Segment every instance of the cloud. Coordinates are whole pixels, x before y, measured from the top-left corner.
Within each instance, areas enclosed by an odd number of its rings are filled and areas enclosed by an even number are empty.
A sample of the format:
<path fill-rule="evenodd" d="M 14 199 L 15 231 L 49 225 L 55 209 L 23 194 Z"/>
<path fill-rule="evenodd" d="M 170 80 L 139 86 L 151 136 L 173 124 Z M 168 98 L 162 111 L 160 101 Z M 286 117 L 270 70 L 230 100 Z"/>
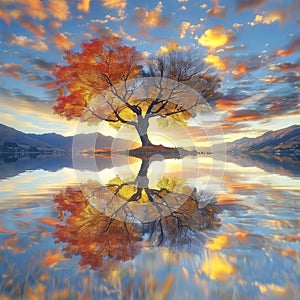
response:
<path fill-rule="evenodd" d="M 243 59 L 241 59 L 235 62 L 232 61 L 231 66 L 232 73 L 234 77 L 234 79 L 239 79 L 243 77 L 243 76 L 255 71 L 259 70 L 263 67 L 269 64 L 271 58 L 267 58 L 260 56 L 248 56 Z"/>
<path fill-rule="evenodd" d="M 235 23 L 234 22 L 233 27 L 237 29 L 242 27 L 244 25 L 240 23 Z"/>
<path fill-rule="evenodd" d="M 102 4 L 105 8 L 112 9 L 120 9 L 121 7 L 123 10 L 126 6 L 126 0 L 102 0 Z"/>
<path fill-rule="evenodd" d="M 181 23 L 180 28 L 180 39 L 181 39 L 185 38 L 186 34 L 187 31 L 189 31 L 193 36 L 196 30 L 201 28 L 203 26 L 200 24 L 193 25 L 189 22 L 185 21 Z"/>
<path fill-rule="evenodd" d="M 26 29 L 34 33 L 37 38 L 42 39 L 44 38 L 44 35 L 46 31 L 43 25 L 42 24 L 38 24 L 32 21 L 25 17 L 21 16 L 17 18 L 17 19 L 22 26 Z"/>
<path fill-rule="evenodd" d="M 134 42 L 138 39 L 134 37 L 125 32 L 124 28 L 120 26 L 120 35 L 124 38 L 129 41 Z"/>
<path fill-rule="evenodd" d="M 238 51 L 246 49 L 246 46 L 244 45 L 238 45 L 240 46 L 232 45 L 228 45 L 223 48 L 218 49 L 217 48 L 216 53 L 222 53 L 227 52 L 231 51 L 229 52 L 240 50 Z"/>
<path fill-rule="evenodd" d="M 53 36 L 53 42 L 54 42 L 57 49 L 61 50 L 72 49 L 70 48 L 74 47 L 74 42 L 69 39 L 64 33 L 59 33 Z"/>
<path fill-rule="evenodd" d="M 298 105 L 300 100 L 298 99 L 297 95 L 288 95 L 284 97 L 270 97 L 267 99 L 268 101 L 265 109 L 267 113 L 273 116 L 274 115 L 278 115 L 287 114 L 291 112 L 293 113 L 295 112 L 294 108 Z"/>
<path fill-rule="evenodd" d="M 56 64 L 57 63 L 51 62 L 49 62 L 44 60 L 40 58 L 35 58 L 32 63 L 33 66 L 40 70 L 45 70 L 43 71 L 51 72 Z"/>
<path fill-rule="evenodd" d="M 123 16 L 124 15 L 124 11 L 126 7 L 127 3 L 126 0 L 102 0 L 102 4 L 105 8 L 112 9 L 116 9 L 118 10 L 118 14 L 119 16 Z"/>
<path fill-rule="evenodd" d="M 39 19 L 39 20 L 43 21 L 48 18 L 48 16 L 47 9 L 43 6 L 43 2 L 39 0 L 19 0 L 15 1 L 17 2 L 24 5 L 24 6 L 22 9 L 23 13 L 27 14 L 28 15 L 35 19 Z"/>
<path fill-rule="evenodd" d="M 77 9 L 86 13 L 88 13 L 90 9 L 90 0 L 80 0 L 78 4 L 77 5 Z"/>
<path fill-rule="evenodd" d="M 269 68 L 270 71 L 290 71 L 299 70 L 300 68 L 300 60 L 299 60 L 295 63 L 288 63 L 290 62 L 283 63 L 279 63 L 275 65 L 271 65 Z"/>
<path fill-rule="evenodd" d="M 133 21 L 138 23 L 140 27 L 141 27 L 144 34 L 146 34 L 145 29 L 146 28 L 165 27 L 169 25 L 170 21 L 170 17 L 167 15 L 162 16 L 162 10 L 163 6 L 162 2 L 159 2 L 157 6 L 151 10 L 149 11 L 142 7 L 136 7 L 134 12 Z"/>
<path fill-rule="evenodd" d="M 186 51 L 190 49 L 190 47 L 186 46 L 181 46 L 174 40 L 170 40 L 165 46 L 161 46 L 157 52 L 157 55 L 164 55 L 170 52 L 175 51 L 181 50 Z"/>
<path fill-rule="evenodd" d="M 48 49 L 48 48 L 47 44 L 42 41 L 38 41 L 33 39 L 31 39 L 25 36 L 18 36 L 14 34 L 10 35 L 7 35 L 9 40 L 9 42 L 11 45 L 15 45 L 26 48 L 29 48 L 40 51 L 47 51 Z"/>
<path fill-rule="evenodd" d="M 203 46 L 208 47 L 210 51 L 214 51 L 214 50 L 223 46 L 235 40 L 232 30 L 229 30 L 225 31 L 225 27 L 221 25 L 218 25 L 206 30 L 203 34 L 198 40 L 198 43 Z"/>
<path fill-rule="evenodd" d="M 247 62 L 240 62 L 236 63 L 233 67 L 232 74 L 233 74 L 235 79 L 239 79 L 240 78 L 244 75 L 248 73 L 251 70 L 249 70 Z"/>
<path fill-rule="evenodd" d="M 216 108 L 219 110 L 234 110 L 239 106 L 241 105 L 241 101 L 240 103 L 239 99 L 235 99 L 233 95 L 233 97 L 229 96 L 228 96 L 216 100 Z"/>
<path fill-rule="evenodd" d="M 226 122 L 243 122 L 247 121 L 258 120 L 264 118 L 264 115 L 255 110 L 247 109 L 242 109 L 238 110 L 231 112 L 227 118 Z"/>
<path fill-rule="evenodd" d="M 70 13 L 69 8 L 68 1 L 64 0 L 49 0 L 49 10 L 52 15 L 52 16 L 60 21 L 66 21 L 68 18 Z"/>
<path fill-rule="evenodd" d="M 96 25 L 90 24 L 92 25 L 89 25 L 90 30 L 91 30 L 95 33 L 101 36 L 101 35 L 110 36 L 114 36 L 118 37 L 120 36 L 111 29 L 112 28 L 106 27 L 101 27 Z"/>
<path fill-rule="evenodd" d="M 227 74 L 230 67 L 230 57 L 222 58 L 219 56 L 214 55 L 210 54 L 203 60 L 208 64 L 211 65 L 217 69 L 224 72 L 224 70 Z"/>
<path fill-rule="evenodd" d="M 119 17 L 112 16 L 109 14 L 105 16 L 105 20 L 110 21 L 116 22 L 119 21 L 124 21 L 122 20 L 126 19 L 126 15 L 119 15 Z"/>
<path fill-rule="evenodd" d="M 264 24 L 268 25 L 273 23 L 276 22 L 280 22 L 282 25 L 287 19 L 287 15 L 285 10 L 279 9 L 275 9 L 268 11 L 265 15 L 261 15 L 257 14 L 254 19 L 253 21 L 247 23 L 251 26 L 255 26 L 259 24 Z"/>
<path fill-rule="evenodd" d="M 256 10 L 261 6 L 272 0 L 236 0 L 236 11 L 239 12 L 246 10 Z"/>
<path fill-rule="evenodd" d="M 24 71 L 24 67 L 22 65 L 15 63 L 10 63 L 6 64 L 0 65 L 0 75 L 8 75 L 17 79 L 21 79 Z"/>
<path fill-rule="evenodd" d="M 189 22 L 184 21 L 186 22 L 182 22 L 180 26 L 180 36 L 181 40 L 183 38 L 185 38 L 186 34 L 186 32 L 191 25 L 191 23 Z"/>
<path fill-rule="evenodd" d="M 62 23 L 58 21 L 53 20 L 49 22 L 50 27 L 54 29 L 58 29 L 62 27 Z"/>
<path fill-rule="evenodd" d="M 300 37 L 298 36 L 288 45 L 284 48 L 282 49 L 278 49 L 275 53 L 275 55 L 280 56 L 288 56 L 292 54 L 298 50 L 300 49 Z"/>
<path fill-rule="evenodd" d="M 40 101 L 34 95 L 31 99 L 30 95 L 19 97 L 17 96 L 18 92 L 12 94 L 8 91 L 4 90 L 0 88 L 0 104 L 2 109 L 6 111 L 6 117 L 2 121 L 8 125 L 26 132 L 32 132 L 32 126 L 39 127 L 39 130 L 34 130 L 34 132 L 55 132 L 70 135 L 74 134 L 78 124 L 77 121 L 67 121 L 58 116 L 53 113 L 52 103 Z M 15 110 L 17 106 L 19 110 Z M 30 121 L 28 126 L 28 120 Z"/>
<path fill-rule="evenodd" d="M 227 14 L 227 8 L 224 6 L 216 6 L 208 10 L 207 11 L 207 15 L 212 17 L 219 18 L 225 18 Z"/>
<path fill-rule="evenodd" d="M 5 9 L 0 7 L 0 19 L 4 20 L 8 25 L 9 25 L 11 21 L 9 15 L 9 14 Z"/>

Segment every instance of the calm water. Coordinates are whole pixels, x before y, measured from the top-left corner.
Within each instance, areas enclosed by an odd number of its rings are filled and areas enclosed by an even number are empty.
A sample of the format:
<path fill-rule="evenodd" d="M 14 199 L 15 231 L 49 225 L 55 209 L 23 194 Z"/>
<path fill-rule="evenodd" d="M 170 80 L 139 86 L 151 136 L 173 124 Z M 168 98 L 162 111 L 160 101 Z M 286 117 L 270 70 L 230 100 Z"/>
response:
<path fill-rule="evenodd" d="M 71 158 L 59 158 L 27 159 L 0 163 L 0 299 L 298 299 L 300 287 L 300 208 L 299 161 L 288 158 L 229 157 L 226 163 L 206 157 L 196 160 L 191 157 L 182 161 L 173 159 L 152 161 L 144 165 L 148 176 L 142 176 L 141 160 L 135 159 L 127 160 L 121 159 L 97 158 L 97 173 L 86 157 L 76 165 L 79 170 L 73 170 Z M 160 219 L 156 217 L 157 210 L 146 209 L 147 214 L 143 214 L 134 206 L 126 207 L 126 214 L 115 214 L 116 220 L 109 218 L 101 205 L 103 199 L 107 202 L 116 191 L 121 198 L 138 198 L 141 205 L 149 200 L 149 192 L 160 200 L 161 194 L 169 201 L 163 206 L 174 205 L 172 218 L 165 213 Z M 88 202 L 86 196 L 93 191 L 98 200 Z M 193 202 L 198 196 L 199 202 Z"/>

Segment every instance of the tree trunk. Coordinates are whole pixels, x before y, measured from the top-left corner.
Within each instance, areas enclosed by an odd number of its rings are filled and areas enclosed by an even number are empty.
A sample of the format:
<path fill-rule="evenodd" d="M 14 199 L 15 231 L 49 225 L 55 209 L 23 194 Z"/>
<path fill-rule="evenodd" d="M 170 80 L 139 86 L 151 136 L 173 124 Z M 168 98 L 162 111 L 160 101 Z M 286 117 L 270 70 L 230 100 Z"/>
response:
<path fill-rule="evenodd" d="M 146 189 L 149 188 L 149 180 L 147 175 L 150 164 L 150 161 L 148 160 L 142 160 L 142 164 L 141 164 L 139 172 L 136 179 L 137 181 L 137 188 L 141 190 L 141 189 L 146 188 Z"/>
<path fill-rule="evenodd" d="M 149 139 L 148 134 L 149 123 L 149 119 L 146 117 L 139 116 L 138 119 L 137 126 L 136 124 L 136 129 L 139 135 L 140 139 L 142 143 L 142 146 L 149 146 L 153 145 Z"/>

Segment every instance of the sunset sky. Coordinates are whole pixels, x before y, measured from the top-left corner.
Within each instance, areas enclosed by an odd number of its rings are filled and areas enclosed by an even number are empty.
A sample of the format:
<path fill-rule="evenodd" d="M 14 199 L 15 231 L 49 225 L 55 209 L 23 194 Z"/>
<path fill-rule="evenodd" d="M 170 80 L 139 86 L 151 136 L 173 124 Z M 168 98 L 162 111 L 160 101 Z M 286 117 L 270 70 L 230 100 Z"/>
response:
<path fill-rule="evenodd" d="M 67 121 L 54 114 L 52 107 L 55 99 L 54 78 L 51 71 L 55 65 L 63 62 L 64 50 L 72 48 L 79 50 L 80 43 L 104 35 L 115 35 L 121 37 L 125 44 L 135 47 L 146 56 L 165 52 L 175 49 L 187 49 L 193 46 L 203 55 L 203 59 L 217 69 L 222 79 L 222 98 L 217 101 L 216 112 L 227 141 L 246 136 L 253 137 L 261 134 L 267 130 L 273 130 L 300 123 L 300 0 L 228 0 L 224 1 L 174 0 L 152 1 L 110 0 L 0 0 L 0 26 L 1 30 L 0 51 L 0 122 L 22 131 L 39 133 L 54 132 L 66 135 L 75 134 L 77 122 Z"/>

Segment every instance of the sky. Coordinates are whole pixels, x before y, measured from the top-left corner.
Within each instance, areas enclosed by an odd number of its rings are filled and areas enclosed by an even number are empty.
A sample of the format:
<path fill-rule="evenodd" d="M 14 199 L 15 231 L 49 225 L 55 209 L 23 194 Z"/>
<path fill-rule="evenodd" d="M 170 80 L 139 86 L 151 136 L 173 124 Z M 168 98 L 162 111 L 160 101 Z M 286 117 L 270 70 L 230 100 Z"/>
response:
<path fill-rule="evenodd" d="M 53 109 L 56 93 L 52 70 L 55 65 L 63 63 L 64 51 L 68 49 L 79 51 L 81 43 L 103 35 L 120 36 L 126 45 L 133 46 L 147 56 L 179 49 L 186 50 L 193 47 L 203 56 L 203 60 L 215 68 L 222 79 L 221 88 L 222 96 L 217 100 L 215 110 L 226 141 L 231 141 L 244 136 L 255 137 L 269 130 L 274 130 L 300 123 L 300 0 L 208 0 L 204 1 L 194 0 L 133 1 L 128 0 L 0 0 L 0 123 L 10 126 L 22 131 L 39 133 L 54 132 L 69 136 L 75 133 L 79 124 L 75 121 L 68 121 L 53 113 Z"/>

